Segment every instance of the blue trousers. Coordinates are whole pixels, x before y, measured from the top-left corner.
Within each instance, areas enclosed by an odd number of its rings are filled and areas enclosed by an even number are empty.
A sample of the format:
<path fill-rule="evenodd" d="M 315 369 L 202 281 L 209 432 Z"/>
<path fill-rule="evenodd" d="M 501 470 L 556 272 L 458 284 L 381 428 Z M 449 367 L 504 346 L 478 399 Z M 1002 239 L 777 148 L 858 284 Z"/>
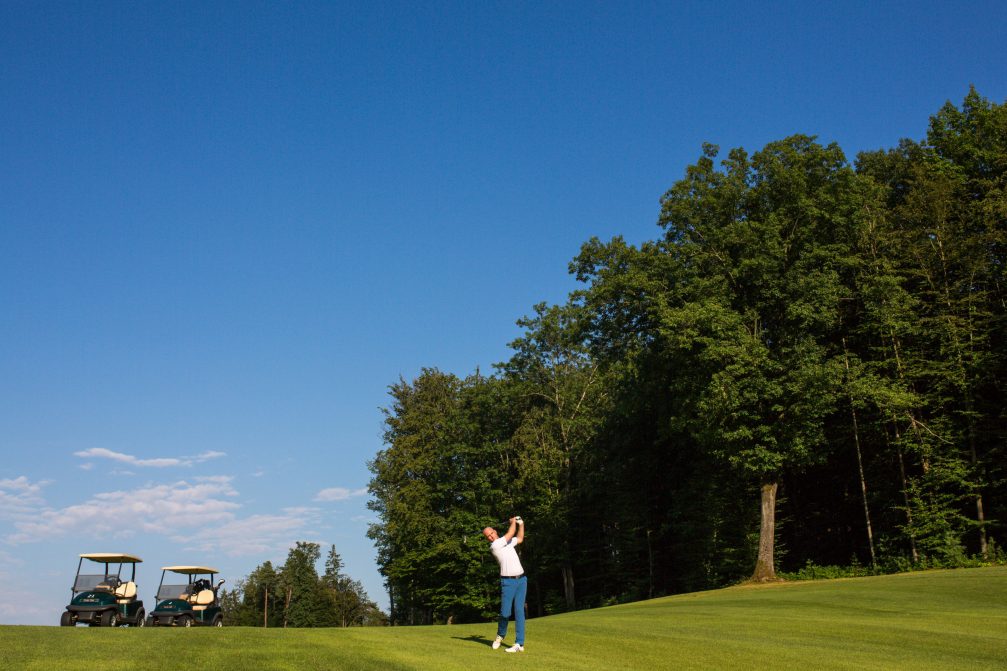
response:
<path fill-rule="evenodd" d="M 515 622 L 516 644 L 524 645 L 525 638 L 525 604 L 527 592 L 527 576 L 522 576 L 518 578 L 501 578 L 501 601 L 500 616 L 498 622 L 498 636 L 502 637 L 506 636 L 510 616 L 513 612 Z"/>

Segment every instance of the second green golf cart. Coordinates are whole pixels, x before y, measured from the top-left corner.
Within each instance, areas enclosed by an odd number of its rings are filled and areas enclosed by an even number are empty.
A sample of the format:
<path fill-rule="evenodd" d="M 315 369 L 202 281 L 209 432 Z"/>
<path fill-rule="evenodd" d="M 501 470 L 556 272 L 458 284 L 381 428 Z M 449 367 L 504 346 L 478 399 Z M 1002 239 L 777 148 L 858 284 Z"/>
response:
<path fill-rule="evenodd" d="M 179 626 L 183 627 L 200 626 L 223 626 L 223 616 L 218 595 L 219 588 L 225 582 L 222 578 L 214 585 L 214 578 L 219 572 L 216 568 L 201 566 L 169 566 L 162 569 L 162 576 L 156 597 L 156 607 L 147 618 L 147 625 L 152 626 Z"/>

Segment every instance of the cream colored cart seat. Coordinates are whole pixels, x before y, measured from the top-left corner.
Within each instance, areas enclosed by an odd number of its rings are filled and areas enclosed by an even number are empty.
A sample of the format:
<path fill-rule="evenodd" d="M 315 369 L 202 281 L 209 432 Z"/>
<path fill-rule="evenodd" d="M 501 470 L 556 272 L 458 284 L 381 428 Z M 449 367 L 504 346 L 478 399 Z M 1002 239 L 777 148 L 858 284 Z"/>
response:
<path fill-rule="evenodd" d="M 114 594 L 119 602 L 128 601 L 135 598 L 137 590 L 136 584 L 131 581 L 122 584 L 114 590 Z"/>
<path fill-rule="evenodd" d="M 190 602 L 194 604 L 193 609 L 194 611 L 201 610 L 205 610 L 208 606 L 213 604 L 214 600 L 214 592 L 210 589 L 205 589 L 190 597 Z"/>

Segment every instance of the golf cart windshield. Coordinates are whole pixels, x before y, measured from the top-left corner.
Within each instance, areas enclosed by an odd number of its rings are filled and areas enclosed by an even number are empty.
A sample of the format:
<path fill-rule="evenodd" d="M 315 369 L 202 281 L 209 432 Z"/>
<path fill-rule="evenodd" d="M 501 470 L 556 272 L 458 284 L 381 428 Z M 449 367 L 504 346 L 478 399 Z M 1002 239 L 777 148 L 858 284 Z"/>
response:
<path fill-rule="evenodd" d="M 105 589 L 111 591 L 118 587 L 120 583 L 118 576 L 101 574 L 95 575 L 90 575 L 78 574 L 73 587 L 75 593 Z"/>
<path fill-rule="evenodd" d="M 180 584 L 169 584 L 163 583 L 159 589 L 156 597 L 158 601 L 173 599 L 187 598 L 191 593 L 192 586 L 186 583 Z"/>

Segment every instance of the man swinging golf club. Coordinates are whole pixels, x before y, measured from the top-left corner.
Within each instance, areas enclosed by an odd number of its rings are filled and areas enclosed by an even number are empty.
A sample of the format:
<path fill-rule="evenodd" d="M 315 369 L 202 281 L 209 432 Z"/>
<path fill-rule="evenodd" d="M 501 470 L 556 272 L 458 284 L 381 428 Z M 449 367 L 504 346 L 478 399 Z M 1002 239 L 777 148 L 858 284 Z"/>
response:
<path fill-rule="evenodd" d="M 483 534 L 491 544 L 490 548 L 500 567 L 501 603 L 497 634 L 492 644 L 492 649 L 498 649 L 506 635 L 510 614 L 514 613 L 516 641 L 513 646 L 506 648 L 507 653 L 523 652 L 525 637 L 525 614 L 524 610 L 527 591 L 527 580 L 515 547 L 523 541 L 524 533 L 524 524 L 521 517 L 511 517 L 508 531 L 501 538 L 495 529 L 487 527 L 483 530 Z"/>

